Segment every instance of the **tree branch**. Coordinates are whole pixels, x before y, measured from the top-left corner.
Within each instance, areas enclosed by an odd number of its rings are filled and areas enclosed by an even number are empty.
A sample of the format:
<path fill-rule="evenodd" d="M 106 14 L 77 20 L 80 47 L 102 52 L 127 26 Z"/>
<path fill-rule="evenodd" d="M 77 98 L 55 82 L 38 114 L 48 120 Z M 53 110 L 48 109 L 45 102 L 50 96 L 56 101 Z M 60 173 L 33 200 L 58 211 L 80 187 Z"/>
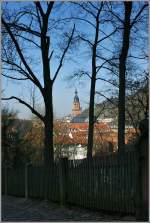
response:
<path fill-rule="evenodd" d="M 35 2 L 36 7 L 38 8 L 40 13 L 43 18 L 44 16 L 45 15 L 43 10 L 41 6 L 41 4 L 38 0 L 37 2 Z"/>
<path fill-rule="evenodd" d="M 80 70 L 72 75 L 75 77 L 81 77 L 85 75 L 91 79 L 91 77 L 89 73 L 85 71 L 81 70 Z"/>
<path fill-rule="evenodd" d="M 15 46 L 18 54 L 22 62 L 31 76 L 33 78 L 34 82 L 41 92 L 43 96 L 43 89 L 39 81 L 34 74 L 31 69 L 28 65 L 23 55 L 19 45 L 13 34 L 8 25 L 4 20 L 2 17 L 2 25 L 3 23 L 5 27 Z"/>
<path fill-rule="evenodd" d="M 39 32 L 35 31 L 30 28 L 26 26 L 16 25 L 18 24 L 12 23 L 7 23 L 8 27 L 14 27 L 18 30 L 22 31 L 27 32 L 34 35 L 38 37 L 41 37 L 41 34 Z"/>
<path fill-rule="evenodd" d="M 113 83 L 110 81 L 103 78 L 99 78 L 101 77 L 95 79 L 97 80 L 101 80 L 110 84 L 118 88 L 120 87 L 118 85 Z"/>
<path fill-rule="evenodd" d="M 103 41 L 113 35 L 117 30 L 117 27 L 113 32 L 99 40 L 98 43 L 102 42 Z"/>
<path fill-rule="evenodd" d="M 116 106 L 117 106 L 117 103 L 114 102 L 103 94 L 97 91 L 94 93 L 97 94 L 105 98 L 106 99 L 112 104 Z"/>
<path fill-rule="evenodd" d="M 88 20 L 83 18 L 73 17 L 69 17 L 71 18 L 65 18 L 68 19 L 73 19 L 83 21 L 89 24 L 93 27 L 96 28 L 94 24 Z"/>
<path fill-rule="evenodd" d="M 123 24 L 124 24 L 124 22 L 118 15 L 114 13 L 112 9 L 110 9 L 107 3 L 107 7 L 109 11 L 107 12 L 109 12 L 115 17 Z M 110 4 L 109 3 L 109 5 L 110 5 Z M 112 7 L 112 6 L 111 5 L 111 7 Z"/>
<path fill-rule="evenodd" d="M 36 6 L 37 17 L 39 24 L 39 25 L 41 31 L 42 26 L 39 13 L 37 5 Z"/>
<path fill-rule="evenodd" d="M 54 52 L 54 50 L 52 50 L 50 56 L 49 57 L 49 61 L 50 61 Z"/>
<path fill-rule="evenodd" d="M 50 14 L 54 4 L 54 1 L 50 1 L 48 5 L 48 9 L 47 10 L 46 15 L 48 18 Z"/>
<path fill-rule="evenodd" d="M 88 2 L 94 9 L 99 10 L 92 2 Z"/>
<path fill-rule="evenodd" d="M 116 64 L 116 63 L 111 62 L 114 60 L 118 60 L 120 58 L 115 58 L 107 59 L 102 56 L 98 55 L 96 55 L 96 57 L 102 60 L 104 60 L 109 64 L 112 66 L 114 66 L 118 68 Z"/>
<path fill-rule="evenodd" d="M 22 39 L 26 40 L 32 43 L 39 48 L 41 47 L 31 39 L 29 39 L 21 35 L 17 34 L 14 35 L 21 38 L 24 38 Z"/>
<path fill-rule="evenodd" d="M 79 35 L 78 36 L 79 38 L 85 42 L 87 42 L 89 45 L 93 46 L 93 44 L 87 39 L 86 39 L 83 37 Z"/>
<path fill-rule="evenodd" d="M 77 5 L 81 7 L 83 10 L 87 12 L 95 18 L 96 18 L 95 14 L 91 11 L 85 7 L 84 6 L 82 3 L 80 4 L 77 2 L 72 2 L 72 3 Z"/>
<path fill-rule="evenodd" d="M 147 3 L 143 5 L 143 6 L 134 18 L 130 26 L 132 27 L 137 21 L 137 19 L 145 8 L 149 6 L 148 5 Z"/>
<path fill-rule="evenodd" d="M 33 108 L 26 102 L 19 98 L 14 96 L 13 96 L 6 98 L 2 98 L 2 100 L 13 100 L 13 99 L 18 101 L 20 103 L 24 105 L 30 109 L 33 114 L 34 114 L 43 121 L 44 121 L 44 119 L 42 115 Z"/>
<path fill-rule="evenodd" d="M 10 76 L 2 73 L 2 77 L 3 76 L 7 78 L 9 78 L 15 80 L 20 80 L 18 81 L 23 80 L 28 80 L 30 78 L 19 78 Z"/>
<path fill-rule="evenodd" d="M 29 79 L 31 82 L 32 80 L 32 83 L 36 85 L 35 81 L 34 81 L 30 75 L 20 66 L 22 65 L 19 65 L 9 60 L 2 60 L 2 62 L 6 63 L 6 64 L 14 66 L 18 68 L 19 69 L 10 68 L 12 69 L 8 68 L 3 68 L 1 69 L 9 70 L 13 70 L 14 72 L 14 70 L 18 72 Z"/>
<path fill-rule="evenodd" d="M 52 82 L 54 82 L 62 66 L 63 61 L 66 54 L 68 50 L 73 36 L 75 29 L 75 25 L 74 25 L 71 35 L 69 38 L 68 43 L 61 57 L 59 65 L 56 71 L 53 80 L 52 78 Z"/>

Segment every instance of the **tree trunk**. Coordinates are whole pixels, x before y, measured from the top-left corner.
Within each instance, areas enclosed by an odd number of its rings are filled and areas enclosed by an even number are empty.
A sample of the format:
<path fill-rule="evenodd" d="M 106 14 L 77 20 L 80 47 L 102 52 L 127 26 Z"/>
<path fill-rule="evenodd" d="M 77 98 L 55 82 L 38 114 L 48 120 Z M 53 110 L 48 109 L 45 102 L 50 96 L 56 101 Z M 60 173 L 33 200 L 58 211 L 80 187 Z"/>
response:
<path fill-rule="evenodd" d="M 44 99 L 45 99 L 45 117 L 44 122 L 45 128 L 44 137 L 45 135 L 44 142 L 44 166 L 45 170 L 44 181 L 45 187 L 44 191 L 45 195 L 44 194 L 45 200 L 48 200 L 49 196 L 49 180 L 50 169 L 54 168 L 53 167 L 54 161 L 54 156 L 53 139 L 53 109 L 52 92 L 52 83 L 47 89 Z"/>
<path fill-rule="evenodd" d="M 52 122 L 51 124 L 50 118 L 46 117 L 45 120 L 47 120 L 45 124 L 45 130 L 44 128 L 45 132 L 44 147 L 44 162 L 46 166 L 48 166 L 53 163 L 54 159 L 53 143 L 53 130 L 52 132 L 53 127 Z"/>
<path fill-rule="evenodd" d="M 90 159 L 92 158 L 92 153 L 93 143 L 94 127 L 94 103 L 95 99 L 94 101 L 95 97 L 95 85 L 96 81 L 94 77 L 91 82 L 90 98 L 89 113 L 89 121 L 88 136 L 87 154 L 87 158 Z"/>
<path fill-rule="evenodd" d="M 118 152 L 120 153 L 124 152 L 125 148 L 125 94 L 126 80 L 125 76 L 126 72 L 126 62 L 129 46 L 130 32 L 131 28 L 130 23 L 130 17 L 132 9 L 132 2 L 124 2 L 125 8 L 124 30 L 123 36 L 123 40 L 122 47 L 119 59 L 119 92 L 118 111 Z"/>
<path fill-rule="evenodd" d="M 53 109 L 52 92 L 52 85 L 51 84 L 49 90 L 49 94 L 47 94 L 47 96 L 45 100 L 48 101 L 45 104 L 45 122 L 44 120 L 45 130 L 44 128 L 45 132 L 44 147 L 44 162 L 46 166 L 53 164 L 54 160 L 54 156 L 53 139 Z"/>
<path fill-rule="evenodd" d="M 98 41 L 99 33 L 99 17 L 101 9 L 103 4 L 101 4 L 101 6 L 99 10 L 98 11 L 96 19 L 96 24 L 95 39 L 92 50 L 92 71 L 91 84 L 90 95 L 89 112 L 89 120 L 88 137 L 87 154 L 87 158 L 90 159 L 92 158 L 93 143 L 94 127 L 94 110 L 95 94 L 96 76 L 96 53 Z"/>

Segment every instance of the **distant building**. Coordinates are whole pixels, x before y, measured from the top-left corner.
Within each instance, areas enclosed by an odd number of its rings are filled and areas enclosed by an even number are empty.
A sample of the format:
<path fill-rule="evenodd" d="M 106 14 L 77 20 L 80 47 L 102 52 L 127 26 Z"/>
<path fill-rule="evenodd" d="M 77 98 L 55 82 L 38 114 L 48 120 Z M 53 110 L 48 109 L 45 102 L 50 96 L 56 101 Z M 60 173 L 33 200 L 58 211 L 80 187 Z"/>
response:
<path fill-rule="evenodd" d="M 106 123 L 111 123 L 113 120 L 113 118 L 98 118 L 98 121 Z"/>
<path fill-rule="evenodd" d="M 81 114 L 82 110 L 81 106 L 80 108 L 80 103 L 78 95 L 77 90 L 75 90 L 75 94 L 73 103 L 72 112 L 72 116 L 74 117 Z"/>

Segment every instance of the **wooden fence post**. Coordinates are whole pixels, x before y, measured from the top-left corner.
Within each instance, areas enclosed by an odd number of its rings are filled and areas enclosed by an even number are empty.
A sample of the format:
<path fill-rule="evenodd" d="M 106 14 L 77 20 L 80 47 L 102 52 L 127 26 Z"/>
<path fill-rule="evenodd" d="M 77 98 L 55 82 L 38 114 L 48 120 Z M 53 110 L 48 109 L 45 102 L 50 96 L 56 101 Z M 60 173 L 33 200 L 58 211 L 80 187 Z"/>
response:
<path fill-rule="evenodd" d="M 68 158 L 61 158 L 59 161 L 59 183 L 60 199 L 60 203 L 62 206 L 65 205 L 67 192 L 67 180 L 68 164 Z"/>
<path fill-rule="evenodd" d="M 8 186 L 7 177 L 8 179 L 7 172 L 7 165 L 5 163 L 4 168 L 4 172 L 5 170 L 4 175 L 4 181 L 5 179 L 4 183 L 5 187 L 4 185 L 4 191 L 5 193 L 3 194 L 7 195 L 8 190 L 7 192 Z"/>
<path fill-rule="evenodd" d="M 138 163 L 137 188 L 137 192 L 136 197 L 137 195 L 136 210 L 136 220 L 139 221 L 149 221 L 148 206 L 149 206 L 148 202 L 149 198 L 148 179 L 149 174 L 148 173 L 149 170 L 148 165 L 149 154 L 148 149 L 148 120 L 144 119 L 146 120 L 141 121 L 139 128 L 141 132 L 141 134 L 137 143 L 138 155 Z"/>
<path fill-rule="evenodd" d="M 29 196 L 28 189 L 28 169 L 29 165 L 27 162 L 25 165 L 25 197 L 27 200 Z"/>

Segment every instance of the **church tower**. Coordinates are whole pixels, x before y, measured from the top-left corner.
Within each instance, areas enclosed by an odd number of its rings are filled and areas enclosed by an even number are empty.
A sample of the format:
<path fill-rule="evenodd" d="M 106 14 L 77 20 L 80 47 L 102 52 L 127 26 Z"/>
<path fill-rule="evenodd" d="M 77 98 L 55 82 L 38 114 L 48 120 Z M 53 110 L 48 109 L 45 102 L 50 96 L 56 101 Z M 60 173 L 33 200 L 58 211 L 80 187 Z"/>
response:
<path fill-rule="evenodd" d="M 73 103 L 72 112 L 72 116 L 74 117 L 81 114 L 82 108 L 80 107 L 80 103 L 79 98 L 77 94 L 77 90 L 75 90 L 75 94 Z"/>

